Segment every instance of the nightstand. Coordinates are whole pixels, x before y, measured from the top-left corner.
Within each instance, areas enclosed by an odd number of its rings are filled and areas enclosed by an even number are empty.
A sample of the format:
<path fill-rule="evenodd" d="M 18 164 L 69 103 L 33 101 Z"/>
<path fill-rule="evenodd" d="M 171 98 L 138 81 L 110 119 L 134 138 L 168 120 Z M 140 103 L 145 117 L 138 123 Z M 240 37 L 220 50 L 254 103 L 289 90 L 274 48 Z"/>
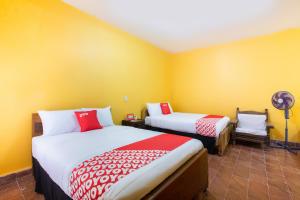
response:
<path fill-rule="evenodd" d="M 137 119 L 139 120 L 129 120 L 131 121 L 127 120 L 122 120 L 122 125 L 125 126 L 130 126 L 138 128 L 145 128 L 145 121 L 141 119 Z"/>

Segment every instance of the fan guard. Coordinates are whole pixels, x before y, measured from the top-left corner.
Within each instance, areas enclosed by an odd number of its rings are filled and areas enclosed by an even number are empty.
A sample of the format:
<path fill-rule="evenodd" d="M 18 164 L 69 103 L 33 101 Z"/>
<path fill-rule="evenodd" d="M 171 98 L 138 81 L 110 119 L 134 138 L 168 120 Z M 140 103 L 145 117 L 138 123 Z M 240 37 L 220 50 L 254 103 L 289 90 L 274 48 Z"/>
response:
<path fill-rule="evenodd" d="M 295 100 L 292 94 L 287 91 L 278 91 L 280 92 L 276 92 L 272 97 L 272 103 L 274 107 L 280 110 L 290 109 L 294 105 L 295 101 Z"/>

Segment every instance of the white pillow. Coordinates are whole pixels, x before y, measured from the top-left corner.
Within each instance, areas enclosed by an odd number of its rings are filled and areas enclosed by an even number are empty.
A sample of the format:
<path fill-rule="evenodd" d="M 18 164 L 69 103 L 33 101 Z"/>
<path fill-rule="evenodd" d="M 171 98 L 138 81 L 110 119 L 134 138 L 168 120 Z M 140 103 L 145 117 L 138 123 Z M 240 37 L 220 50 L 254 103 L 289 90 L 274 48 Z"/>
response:
<path fill-rule="evenodd" d="M 42 122 L 43 130 L 43 135 L 55 135 L 65 133 L 75 132 L 79 132 L 80 130 L 80 126 L 77 120 L 74 112 L 80 110 L 59 110 L 57 111 L 38 111 L 40 117 Z"/>
<path fill-rule="evenodd" d="M 173 110 L 170 103 L 168 101 L 168 103 L 171 113 L 173 113 Z"/>
<path fill-rule="evenodd" d="M 243 114 L 238 114 L 238 119 L 239 123 L 238 124 L 238 128 L 254 129 L 259 130 L 265 130 L 266 128 L 266 115 L 261 115 Z"/>
<path fill-rule="evenodd" d="M 146 104 L 147 106 L 148 112 L 150 116 L 150 117 L 162 115 L 162 111 L 160 105 L 160 103 L 148 103 Z"/>
<path fill-rule="evenodd" d="M 162 115 L 162 111 L 161 108 L 160 103 L 147 103 L 146 106 L 147 104 L 147 109 L 150 116 L 157 116 Z M 168 103 L 170 110 L 170 112 L 173 113 L 173 110 L 169 102 Z"/>
<path fill-rule="evenodd" d="M 102 108 L 81 108 L 84 110 L 96 110 L 97 112 L 97 116 L 98 120 L 102 126 L 106 127 L 109 126 L 113 126 L 114 124 L 112 117 L 111 111 L 111 107 L 109 105 L 108 107 Z"/>

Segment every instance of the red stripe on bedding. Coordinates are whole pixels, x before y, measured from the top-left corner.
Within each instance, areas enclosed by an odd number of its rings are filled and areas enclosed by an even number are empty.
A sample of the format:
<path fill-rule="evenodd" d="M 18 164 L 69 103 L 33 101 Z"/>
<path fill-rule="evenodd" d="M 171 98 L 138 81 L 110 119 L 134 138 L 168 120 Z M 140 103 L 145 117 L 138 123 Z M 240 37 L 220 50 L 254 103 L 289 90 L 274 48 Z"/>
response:
<path fill-rule="evenodd" d="M 83 162 L 77 167 L 72 170 L 72 174 L 70 180 L 70 192 L 72 199 L 97 199 L 102 197 L 105 192 L 109 191 L 110 187 L 124 177 L 134 171 L 144 166 L 161 157 L 192 139 L 187 137 L 168 134 L 163 134 L 156 136 L 133 143 L 102 154 L 99 156 L 95 156 L 90 159 Z"/>
<path fill-rule="evenodd" d="M 157 150 L 157 149 L 161 150 L 165 150 L 170 151 L 174 149 L 184 143 L 190 140 L 192 138 L 177 135 L 167 134 L 163 134 L 147 139 L 133 143 L 119 148 L 116 150 Z"/>
<path fill-rule="evenodd" d="M 223 118 L 225 116 L 219 115 L 208 115 L 204 117 L 202 118 Z"/>

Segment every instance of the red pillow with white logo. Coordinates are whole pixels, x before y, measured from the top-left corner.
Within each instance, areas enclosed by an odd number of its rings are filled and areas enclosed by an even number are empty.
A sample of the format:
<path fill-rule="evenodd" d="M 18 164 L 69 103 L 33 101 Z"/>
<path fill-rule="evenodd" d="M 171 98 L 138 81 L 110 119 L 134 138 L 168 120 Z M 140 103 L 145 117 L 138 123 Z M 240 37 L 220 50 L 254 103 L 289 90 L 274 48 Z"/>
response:
<path fill-rule="evenodd" d="M 162 114 L 167 115 L 167 114 L 171 114 L 171 111 L 168 103 L 160 103 L 161 111 L 162 109 Z"/>
<path fill-rule="evenodd" d="M 80 126 L 81 132 L 83 132 L 98 129 L 102 129 L 103 127 L 99 122 L 97 116 L 97 111 L 95 110 L 91 110 L 93 111 L 81 111 L 75 112 L 76 117 L 78 122 Z"/>

